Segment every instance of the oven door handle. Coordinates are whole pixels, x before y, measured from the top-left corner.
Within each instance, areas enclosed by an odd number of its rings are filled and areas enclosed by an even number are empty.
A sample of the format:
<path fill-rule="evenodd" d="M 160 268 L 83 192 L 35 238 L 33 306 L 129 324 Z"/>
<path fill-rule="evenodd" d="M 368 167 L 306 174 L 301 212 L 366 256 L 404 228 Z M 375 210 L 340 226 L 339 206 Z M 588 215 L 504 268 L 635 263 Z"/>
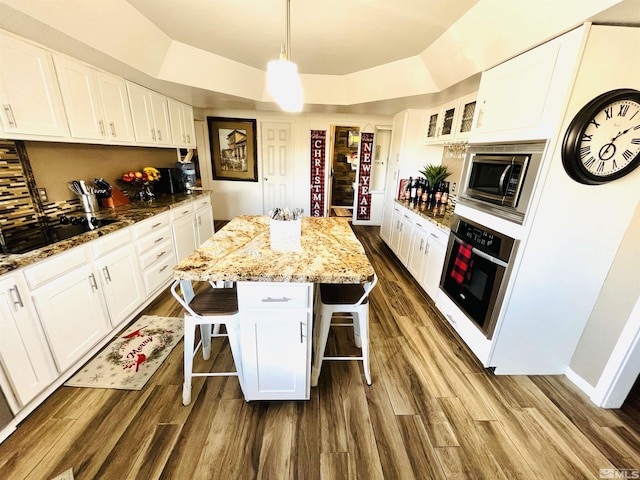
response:
<path fill-rule="evenodd" d="M 488 261 L 504 268 L 507 268 L 508 264 L 498 258 L 492 256 L 472 246 L 472 253 Z M 458 237 L 454 234 L 453 238 L 456 243 L 462 244 L 463 240 Z"/>

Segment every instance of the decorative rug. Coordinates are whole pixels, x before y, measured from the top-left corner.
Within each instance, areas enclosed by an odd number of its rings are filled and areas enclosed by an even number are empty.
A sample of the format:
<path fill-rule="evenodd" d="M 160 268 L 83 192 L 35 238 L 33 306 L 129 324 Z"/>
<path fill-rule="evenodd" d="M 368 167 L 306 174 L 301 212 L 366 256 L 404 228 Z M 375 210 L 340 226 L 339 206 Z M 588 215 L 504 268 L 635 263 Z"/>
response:
<path fill-rule="evenodd" d="M 69 380 L 65 384 L 66 386 L 136 390 L 142 389 L 183 336 L 183 318 L 175 317 L 143 316 L 124 332 L 114 339 L 95 357 L 84 366 Z"/>

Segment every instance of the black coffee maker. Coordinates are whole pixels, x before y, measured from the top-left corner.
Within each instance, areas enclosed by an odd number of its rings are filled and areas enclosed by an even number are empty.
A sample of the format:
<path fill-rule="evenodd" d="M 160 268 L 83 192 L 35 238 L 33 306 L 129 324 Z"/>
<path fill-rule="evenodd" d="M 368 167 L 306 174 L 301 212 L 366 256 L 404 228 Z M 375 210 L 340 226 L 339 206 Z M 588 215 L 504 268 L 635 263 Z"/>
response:
<path fill-rule="evenodd" d="M 180 171 L 184 188 L 185 193 L 192 193 L 192 189 L 196 184 L 196 168 L 194 162 L 176 162 L 176 168 Z"/>

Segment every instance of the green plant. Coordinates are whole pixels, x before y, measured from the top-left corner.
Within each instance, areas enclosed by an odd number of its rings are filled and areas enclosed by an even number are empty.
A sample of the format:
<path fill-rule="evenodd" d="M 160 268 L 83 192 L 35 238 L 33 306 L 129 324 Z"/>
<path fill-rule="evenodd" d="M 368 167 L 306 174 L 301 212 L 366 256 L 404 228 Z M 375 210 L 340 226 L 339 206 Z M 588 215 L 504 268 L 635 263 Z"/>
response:
<path fill-rule="evenodd" d="M 427 164 L 420 172 L 427 180 L 429 183 L 430 187 L 434 187 L 440 182 L 444 180 L 451 175 L 446 166 L 440 165 Z"/>

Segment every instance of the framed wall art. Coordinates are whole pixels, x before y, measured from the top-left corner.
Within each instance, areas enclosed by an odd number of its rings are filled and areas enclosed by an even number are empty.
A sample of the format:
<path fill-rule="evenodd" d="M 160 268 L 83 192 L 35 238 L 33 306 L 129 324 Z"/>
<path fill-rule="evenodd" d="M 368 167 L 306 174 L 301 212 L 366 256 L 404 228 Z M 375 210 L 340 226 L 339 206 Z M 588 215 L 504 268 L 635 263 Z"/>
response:
<path fill-rule="evenodd" d="M 242 119 L 215 117 L 207 117 L 207 122 L 210 142 L 212 165 L 213 180 L 231 180 L 257 182 L 258 178 L 257 160 L 256 119 Z"/>

